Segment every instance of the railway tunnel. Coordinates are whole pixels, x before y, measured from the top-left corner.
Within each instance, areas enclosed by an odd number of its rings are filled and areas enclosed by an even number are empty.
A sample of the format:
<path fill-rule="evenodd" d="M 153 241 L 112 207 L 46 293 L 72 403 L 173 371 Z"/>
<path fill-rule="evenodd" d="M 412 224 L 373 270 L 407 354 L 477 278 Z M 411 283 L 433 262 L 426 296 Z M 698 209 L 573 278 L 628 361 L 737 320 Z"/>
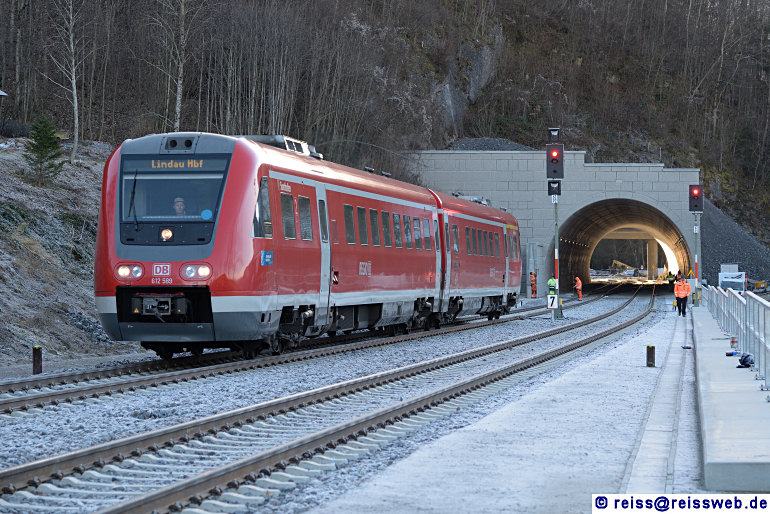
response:
<path fill-rule="evenodd" d="M 679 270 L 689 270 L 693 261 L 683 233 L 677 225 L 665 214 L 650 204 L 627 198 L 617 198 L 598 201 L 582 207 L 559 224 L 559 267 L 560 289 L 571 288 L 573 276 L 580 276 L 584 283 L 590 283 L 590 261 L 595 249 L 601 240 L 606 238 L 623 239 L 643 239 L 647 241 L 647 279 L 654 279 L 658 267 L 666 267 L 675 273 Z M 658 244 L 662 248 L 667 262 L 658 262 Z M 551 242 L 548 255 L 553 255 L 553 242 Z"/>

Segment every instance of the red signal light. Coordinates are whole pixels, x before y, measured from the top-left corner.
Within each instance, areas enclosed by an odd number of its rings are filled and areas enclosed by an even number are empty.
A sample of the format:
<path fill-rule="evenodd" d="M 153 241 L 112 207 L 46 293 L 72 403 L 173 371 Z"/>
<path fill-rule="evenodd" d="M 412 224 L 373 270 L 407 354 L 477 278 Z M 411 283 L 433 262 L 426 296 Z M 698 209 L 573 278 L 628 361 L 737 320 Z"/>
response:
<path fill-rule="evenodd" d="M 692 190 L 692 194 L 696 196 L 699 195 L 700 192 L 698 188 L 693 188 Z"/>
<path fill-rule="evenodd" d="M 558 150 L 553 150 L 551 153 L 552 157 L 558 157 L 559 153 Z"/>

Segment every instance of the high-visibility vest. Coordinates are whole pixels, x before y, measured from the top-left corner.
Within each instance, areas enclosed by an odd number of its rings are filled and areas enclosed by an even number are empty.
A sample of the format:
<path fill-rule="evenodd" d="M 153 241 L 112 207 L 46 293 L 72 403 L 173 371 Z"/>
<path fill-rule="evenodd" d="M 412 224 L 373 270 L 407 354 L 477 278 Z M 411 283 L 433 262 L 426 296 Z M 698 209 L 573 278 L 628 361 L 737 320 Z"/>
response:
<path fill-rule="evenodd" d="M 681 280 L 675 284 L 674 291 L 676 298 L 684 298 L 690 295 L 691 291 L 691 288 L 689 283 L 683 280 Z"/>
<path fill-rule="evenodd" d="M 576 281 L 575 286 L 576 289 L 582 289 L 582 281 L 578 278 L 580 277 L 576 277 Z"/>

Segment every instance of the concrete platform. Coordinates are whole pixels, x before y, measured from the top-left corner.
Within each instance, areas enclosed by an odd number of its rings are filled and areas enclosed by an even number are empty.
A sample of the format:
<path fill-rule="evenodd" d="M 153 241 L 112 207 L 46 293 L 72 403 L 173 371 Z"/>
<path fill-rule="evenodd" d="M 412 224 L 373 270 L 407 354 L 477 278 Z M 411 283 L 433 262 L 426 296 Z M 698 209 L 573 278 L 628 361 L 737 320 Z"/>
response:
<path fill-rule="evenodd" d="M 730 351 L 729 338 L 721 329 L 705 307 L 691 308 L 694 323 L 693 338 L 695 343 L 697 384 L 703 452 L 705 486 L 710 490 L 727 491 L 770 492 L 770 405 L 767 401 L 768 392 L 759 390 L 764 381 L 755 380 L 755 373 L 746 368 L 736 368 L 738 362 L 736 357 L 726 357 L 725 352 Z"/>

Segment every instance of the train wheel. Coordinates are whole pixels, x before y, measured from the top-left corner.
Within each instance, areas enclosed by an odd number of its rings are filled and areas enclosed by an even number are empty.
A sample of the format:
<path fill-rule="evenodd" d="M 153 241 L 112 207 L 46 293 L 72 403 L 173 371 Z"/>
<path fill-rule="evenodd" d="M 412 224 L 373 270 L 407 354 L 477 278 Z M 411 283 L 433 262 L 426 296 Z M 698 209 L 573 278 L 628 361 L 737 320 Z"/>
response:
<path fill-rule="evenodd" d="M 280 355 L 285 350 L 285 345 L 281 338 L 276 335 L 273 335 L 268 342 L 270 351 L 271 351 L 272 355 Z"/>

